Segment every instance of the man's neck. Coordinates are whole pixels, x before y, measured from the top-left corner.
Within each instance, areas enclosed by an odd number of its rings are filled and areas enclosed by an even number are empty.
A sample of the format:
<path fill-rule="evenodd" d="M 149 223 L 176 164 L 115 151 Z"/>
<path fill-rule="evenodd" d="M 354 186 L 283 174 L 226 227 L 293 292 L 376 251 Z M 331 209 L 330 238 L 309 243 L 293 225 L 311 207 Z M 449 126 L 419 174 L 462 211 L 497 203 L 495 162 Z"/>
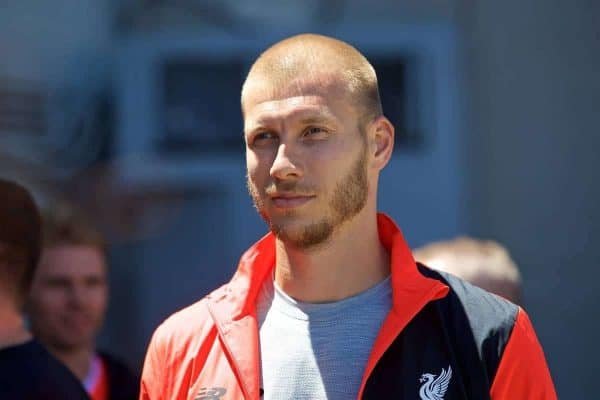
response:
<path fill-rule="evenodd" d="M 49 346 L 48 348 L 53 355 L 66 365 L 77 378 L 82 381 L 86 378 L 90 370 L 95 351 L 92 347 L 65 350 L 59 349 Z"/>
<path fill-rule="evenodd" d="M 327 243 L 314 249 L 305 250 L 299 249 L 277 240 L 276 247 L 276 257 L 275 280 L 285 293 L 298 300 L 306 302 L 319 303 L 338 301 L 360 293 L 374 286 L 388 276 L 390 272 L 389 254 L 379 240 L 376 218 L 367 219 L 363 217 L 353 219 L 342 226 Z"/>
<path fill-rule="evenodd" d="M 25 327 L 22 315 L 13 307 L 8 304 L 3 302 L 0 308 L 0 321 L 3 321 L 0 325 L 0 348 L 4 348 L 14 346 L 25 343 L 31 339 L 31 335 Z"/>

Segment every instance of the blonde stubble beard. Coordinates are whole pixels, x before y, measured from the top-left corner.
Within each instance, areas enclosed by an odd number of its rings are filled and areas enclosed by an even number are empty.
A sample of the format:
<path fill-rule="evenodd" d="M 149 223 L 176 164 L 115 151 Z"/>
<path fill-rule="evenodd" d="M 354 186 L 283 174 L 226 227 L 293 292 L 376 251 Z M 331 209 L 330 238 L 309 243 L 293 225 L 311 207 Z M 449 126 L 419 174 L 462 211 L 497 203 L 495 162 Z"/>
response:
<path fill-rule="evenodd" d="M 366 145 L 348 174 L 337 184 L 332 197 L 328 204 L 329 214 L 303 227 L 300 233 L 295 233 L 293 229 L 289 229 L 283 224 L 276 224 L 271 221 L 266 212 L 263 198 L 258 189 L 247 175 L 247 186 L 255 207 L 261 216 L 267 223 L 272 233 L 281 241 L 299 249 L 306 250 L 321 246 L 328 242 L 332 237 L 335 231 L 362 211 L 367 202 L 368 188 L 367 172 L 366 168 L 367 160 L 367 150 Z M 265 195 L 270 191 L 283 190 L 289 192 L 297 192 L 302 193 L 305 189 L 299 188 L 297 184 L 286 183 L 278 185 L 272 182 L 264 191 Z M 287 216 L 292 217 L 295 211 L 290 211 Z"/>

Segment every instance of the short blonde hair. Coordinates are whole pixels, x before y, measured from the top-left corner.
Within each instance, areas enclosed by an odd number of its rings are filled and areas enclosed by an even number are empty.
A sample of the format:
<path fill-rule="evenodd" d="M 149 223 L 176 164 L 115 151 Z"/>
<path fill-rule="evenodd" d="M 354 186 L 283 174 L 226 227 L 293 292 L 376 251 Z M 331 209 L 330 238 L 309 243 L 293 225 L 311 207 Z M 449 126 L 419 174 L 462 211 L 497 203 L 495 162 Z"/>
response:
<path fill-rule="evenodd" d="M 283 40 L 275 44 L 262 53 L 254 63 L 249 72 L 244 83 L 241 96 L 242 110 L 251 88 L 258 86 L 263 90 L 270 89 L 276 97 L 277 90 L 286 90 L 294 87 L 301 82 L 314 82 L 318 80 L 322 85 L 323 75 L 329 76 L 329 83 L 343 89 L 351 100 L 364 111 L 366 117 L 370 118 L 382 115 L 382 110 L 376 74 L 374 69 L 367 59 L 355 48 L 347 43 L 330 37 L 313 34 L 301 34 Z"/>
<path fill-rule="evenodd" d="M 43 218 L 42 237 L 43 248 L 66 245 L 88 246 L 98 249 L 102 254 L 106 254 L 106 243 L 104 238 L 100 231 L 81 213 L 66 207 L 44 210 L 42 217 Z"/>
<path fill-rule="evenodd" d="M 479 240 L 467 237 L 459 237 L 452 240 L 436 242 L 426 245 L 413 251 L 414 259 L 432 268 L 450 273 L 485 289 L 508 299 L 517 304 L 521 303 L 521 279 L 519 271 L 506 248 L 494 241 L 488 240 Z"/>

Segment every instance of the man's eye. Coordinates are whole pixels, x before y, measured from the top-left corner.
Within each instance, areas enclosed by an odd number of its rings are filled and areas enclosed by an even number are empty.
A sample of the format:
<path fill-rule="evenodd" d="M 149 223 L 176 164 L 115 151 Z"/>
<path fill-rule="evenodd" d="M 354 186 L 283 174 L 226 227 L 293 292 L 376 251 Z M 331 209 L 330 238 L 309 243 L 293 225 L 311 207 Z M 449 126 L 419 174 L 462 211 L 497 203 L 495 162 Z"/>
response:
<path fill-rule="evenodd" d="M 326 130 L 320 127 L 310 127 L 305 130 L 303 136 L 307 137 L 308 136 L 313 136 L 317 135 L 326 134 L 327 132 Z"/>
<path fill-rule="evenodd" d="M 65 288 L 69 286 L 69 282 L 65 280 L 61 280 L 57 279 L 56 280 L 52 279 L 53 280 L 47 280 L 45 283 L 47 288 L 58 289 Z"/>
<path fill-rule="evenodd" d="M 267 131 L 263 131 L 265 132 L 260 132 L 255 135 L 252 141 L 255 144 L 275 139 L 276 137 L 274 133 Z"/>
<path fill-rule="evenodd" d="M 87 287 L 98 287 L 103 285 L 104 284 L 104 280 L 102 278 L 98 277 L 91 277 L 87 279 L 86 279 L 85 283 Z"/>

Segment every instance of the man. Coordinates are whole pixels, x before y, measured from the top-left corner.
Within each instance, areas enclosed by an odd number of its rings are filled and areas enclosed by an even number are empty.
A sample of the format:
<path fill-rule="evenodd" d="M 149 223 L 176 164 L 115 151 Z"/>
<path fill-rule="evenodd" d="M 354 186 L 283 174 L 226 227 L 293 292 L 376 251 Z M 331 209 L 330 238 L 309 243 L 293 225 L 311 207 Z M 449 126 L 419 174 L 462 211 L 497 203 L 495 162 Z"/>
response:
<path fill-rule="evenodd" d="M 36 337 L 81 380 L 93 400 L 129 400 L 139 397 L 139 379 L 122 363 L 107 354 L 96 350 L 95 340 L 105 315 L 108 297 L 107 271 L 105 245 L 102 236 L 82 219 L 71 213 L 48 213 L 44 218 L 43 247 L 39 268 L 35 275 L 29 300 L 28 311 L 32 330 Z"/>
<path fill-rule="evenodd" d="M 40 218 L 36 205 L 27 190 L 13 182 L 0 179 L 0 370 L 0 400 L 36 400 L 40 399 L 57 400 L 76 400 L 88 398 L 82 386 L 66 367 L 53 358 L 41 344 L 33 339 L 23 323 L 22 310 L 40 254 Z"/>
<path fill-rule="evenodd" d="M 254 63 L 243 86 L 241 99 L 245 133 L 248 187 L 255 204 L 272 231 L 243 254 L 237 271 L 231 281 L 199 302 L 173 315 L 156 330 L 149 346 L 142 376 L 141 399 L 326 399 L 495 399 L 556 399 L 541 348 L 525 313 L 515 306 L 448 275 L 417 266 L 397 227 L 389 218 L 376 212 L 378 177 L 393 152 L 394 128 L 382 113 L 375 72 L 363 55 L 347 44 L 328 37 L 307 34 L 288 38 L 267 49 Z"/>
<path fill-rule="evenodd" d="M 475 285 L 505 298 L 516 304 L 521 304 L 521 282 L 519 270 L 506 249 L 495 241 L 473 239 L 466 237 L 461 237 L 450 240 L 430 243 L 413 251 L 414 259 L 434 269 L 450 273 Z"/>

